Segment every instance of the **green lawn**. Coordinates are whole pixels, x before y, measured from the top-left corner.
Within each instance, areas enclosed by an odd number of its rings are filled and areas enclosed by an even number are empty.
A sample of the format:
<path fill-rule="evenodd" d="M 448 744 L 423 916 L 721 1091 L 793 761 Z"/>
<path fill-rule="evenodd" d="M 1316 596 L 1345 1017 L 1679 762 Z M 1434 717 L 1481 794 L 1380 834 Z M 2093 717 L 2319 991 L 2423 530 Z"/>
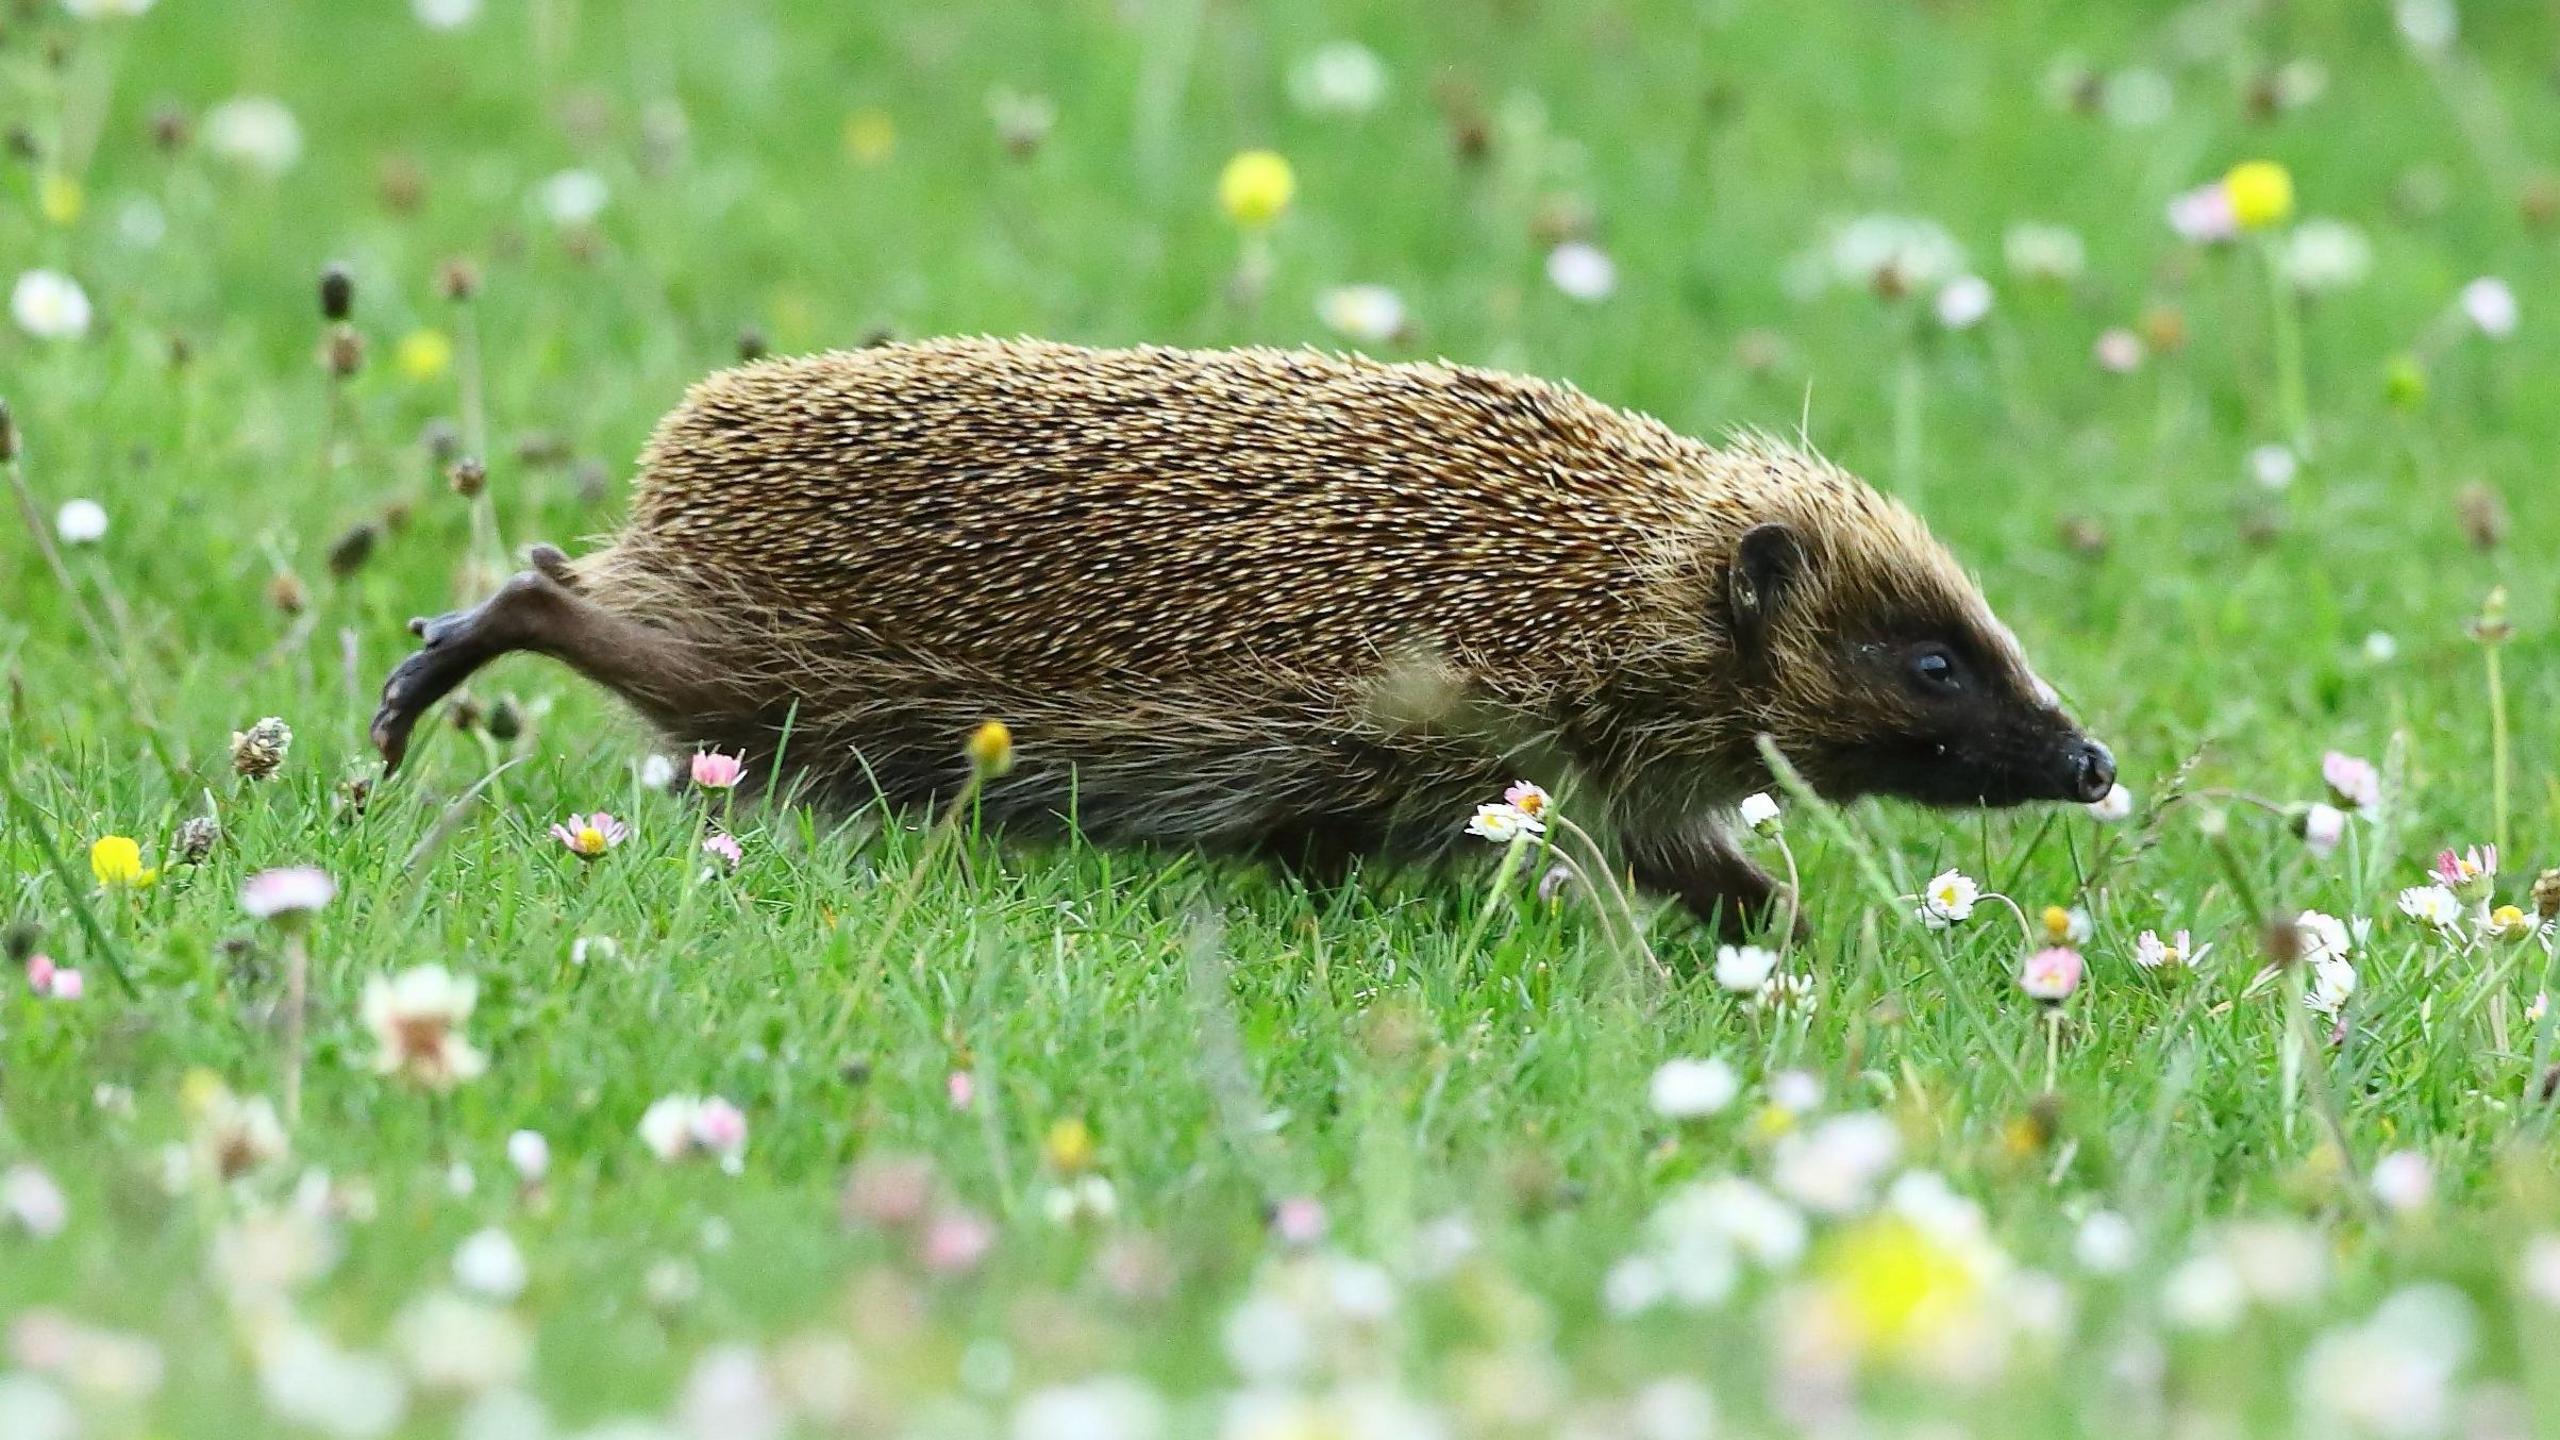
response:
<path fill-rule="evenodd" d="M 2534 875 L 2560 862 L 2560 684 L 2552 632 L 2560 532 L 2560 12 L 2475 0 L 2440 46 L 2428 3 L 2369 4 L 1657 3 L 854 5 L 497 0 L 453 30 L 392 4 L 160 2 L 134 21 L 0 2 L 0 378 L 41 534 L 0 515 L 0 925 L 0 1436 L 430 1436 L 1625 1437 L 1876 1435 L 2560 1435 L 2560 1203 Z M 1782 963 L 1813 1003 L 1765 1006 L 1717 984 L 1715 947 L 1675 911 L 1637 913 L 1677 978 L 1654 978 L 1591 895 L 1539 898 L 1532 852 L 1311 894 L 1256 868 L 652 789 L 637 728 L 561 668 L 517 659 L 475 681 L 476 730 L 431 720 L 407 769 L 382 782 L 363 731 L 408 619 L 486 589 L 497 548 L 609 533 L 646 429 L 697 377 L 739 356 L 961 332 L 1119 343 L 1334 345 L 1328 291 L 1390 286 L 1406 323 L 1359 349 L 1555 376 L 1694 433 L 1793 433 L 1921 507 L 2124 771 L 2132 816 L 1784 807 L 1812 925 Z M 367 982 L 431 964 L 477 984 L 462 1035 L 486 1070 L 443 1091 L 381 1068 Z M 1951 867 L 2024 907 L 2086 910 L 2085 981 L 2058 1010 L 2022 993 L 2020 923 L 1996 900 L 1935 931 L 1906 899 Z M 2260 158 L 2290 172 L 2293 215 L 2223 244 L 2181 239 L 2170 202 Z M 2499 874 L 2438 933 L 2400 906 L 2443 848 L 2500 842 Z M 671 1094 L 733 1103 L 744 1150 L 658 1158 L 642 1116 Z M 2325 855 L 2297 833 L 2333 750 L 2380 766 L 2381 793 Z M 1220 212 L 1221 167 L 1261 146 L 1288 157 L 1296 195 L 1267 231 Z M 338 891 L 299 937 L 243 910 L 249 875 L 311 865 Z M 2306 908 L 2353 922 L 2350 996 L 2333 964 L 2260 976 Z M 1882 287 L 1839 269 L 1879 214 L 1943 226 Z M 272 779 L 235 773 L 232 734 L 274 715 L 293 735 Z M 549 827 L 601 808 L 630 835 L 582 863 Z M 90 847 L 121 834 L 155 883 L 101 885 Z M 317 297 L 332 262 L 353 278 L 353 319 L 334 342 Z M 1942 283 L 1986 277 L 1990 313 L 1950 329 Z M 2185 930 L 2202 960 L 2146 970 L 2137 937 Z M 453 455 L 486 462 L 479 510 L 447 482 Z M 187 864 L 181 825 L 210 813 L 220 838 Z M 716 825 L 743 850 L 732 874 L 698 851 Z M 2500 586 L 2507 641 L 2475 638 Z"/>

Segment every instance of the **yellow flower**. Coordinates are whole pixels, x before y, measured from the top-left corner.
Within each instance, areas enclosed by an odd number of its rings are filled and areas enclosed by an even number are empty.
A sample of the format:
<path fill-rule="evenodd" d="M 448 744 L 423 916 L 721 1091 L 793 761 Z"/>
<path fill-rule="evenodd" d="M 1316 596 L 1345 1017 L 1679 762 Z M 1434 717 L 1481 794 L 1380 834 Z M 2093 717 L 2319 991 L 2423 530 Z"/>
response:
<path fill-rule="evenodd" d="M 110 889 L 142 889 L 155 883 L 159 870 L 142 866 L 140 848 L 133 838 L 110 834 L 94 842 L 89 855 L 93 872 L 100 886 Z"/>
<path fill-rule="evenodd" d="M 38 185 L 39 209 L 45 219 L 56 226 L 69 226 L 77 220 L 84 209 L 85 195 L 81 183 L 73 177 L 49 172 L 42 176 Z"/>
<path fill-rule="evenodd" d="M 2234 221 L 2243 229 L 2261 229 L 2284 222 L 2294 212 L 2294 189 L 2291 175 L 2282 165 L 2268 161 L 2250 161 L 2234 167 L 2222 181 Z"/>
<path fill-rule="evenodd" d="M 1230 160 L 1221 174 L 1218 186 L 1219 201 L 1226 214 L 1238 225 L 1256 229 L 1269 225 L 1286 210 L 1295 192 L 1294 173 L 1288 161 L 1274 150 L 1253 150 L 1239 153 Z"/>
<path fill-rule="evenodd" d="M 2536 928 L 2520 907 L 2511 904 L 2498 907 L 2488 916 L 2487 932 L 2492 938 L 2511 941 L 2528 938 Z"/>
<path fill-rule="evenodd" d="M 1058 1121 L 1051 1126 L 1044 1140 L 1044 1155 L 1049 1165 L 1060 1173 L 1075 1174 L 1089 1168 L 1095 1157 L 1096 1145 L 1091 1130 L 1082 1119 L 1069 1117 Z"/>
<path fill-rule="evenodd" d="M 1982 1278 L 1967 1257 L 1907 1219 L 1881 1214 L 1840 1233 L 1820 1266 L 1825 1288 L 1860 1351 L 1908 1356 L 1923 1349 L 1980 1299 Z"/>
<path fill-rule="evenodd" d="M 1009 773 L 1014 761 L 1014 742 L 1009 728 L 1001 721 L 990 720 L 984 723 L 973 732 L 966 746 L 966 753 L 975 771 L 983 778 L 992 778 Z"/>
<path fill-rule="evenodd" d="M 856 162 L 865 166 L 875 166 L 887 160 L 895 149 L 896 133 L 894 121 L 887 111 L 876 107 L 865 107 L 852 113 L 845 123 L 844 140 L 848 153 Z"/>
<path fill-rule="evenodd" d="M 433 329 L 418 329 L 400 339 L 395 352 L 395 363 L 402 374 L 411 381 L 422 383 L 433 381 L 444 375 L 452 362 L 454 351 L 453 343 L 443 332 Z"/>

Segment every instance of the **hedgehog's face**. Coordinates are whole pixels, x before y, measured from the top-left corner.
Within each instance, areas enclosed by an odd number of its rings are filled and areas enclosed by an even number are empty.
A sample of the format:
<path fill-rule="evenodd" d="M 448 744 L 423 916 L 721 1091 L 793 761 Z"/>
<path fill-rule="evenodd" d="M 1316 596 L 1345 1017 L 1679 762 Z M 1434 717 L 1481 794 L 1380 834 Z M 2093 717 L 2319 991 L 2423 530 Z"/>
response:
<path fill-rule="evenodd" d="M 1736 646 L 1775 741 L 1818 792 L 1838 801 L 1876 793 L 1936 805 L 2010 805 L 2039 800 L 2093 802 L 2106 797 L 2116 780 L 2109 750 L 2080 732 L 1973 589 L 1933 545 L 1914 575 L 1898 568 L 1887 585 L 1864 576 L 1820 573 L 1820 564 L 1789 526 L 1756 527 L 1738 546 L 1727 593 Z"/>

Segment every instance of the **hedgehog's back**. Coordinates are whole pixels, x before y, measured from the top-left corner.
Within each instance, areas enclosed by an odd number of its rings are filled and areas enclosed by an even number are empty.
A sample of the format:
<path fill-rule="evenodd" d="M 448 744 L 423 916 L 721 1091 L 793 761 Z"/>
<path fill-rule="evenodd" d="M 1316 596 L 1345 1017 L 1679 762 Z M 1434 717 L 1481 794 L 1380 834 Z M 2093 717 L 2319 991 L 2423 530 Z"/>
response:
<path fill-rule="evenodd" d="M 1024 680 L 1184 674 L 1262 666 L 1303 672 L 1419 647 L 1494 660 L 1599 632 L 1632 601 L 1613 580 L 1681 499 L 1703 447 L 1557 385 L 1441 365 L 1389 365 L 1299 351 L 1098 350 L 1022 341 L 960 340 L 891 346 L 748 366 L 703 381 L 651 439 L 630 527 L 607 570 L 819 618 L 859 638 Z"/>

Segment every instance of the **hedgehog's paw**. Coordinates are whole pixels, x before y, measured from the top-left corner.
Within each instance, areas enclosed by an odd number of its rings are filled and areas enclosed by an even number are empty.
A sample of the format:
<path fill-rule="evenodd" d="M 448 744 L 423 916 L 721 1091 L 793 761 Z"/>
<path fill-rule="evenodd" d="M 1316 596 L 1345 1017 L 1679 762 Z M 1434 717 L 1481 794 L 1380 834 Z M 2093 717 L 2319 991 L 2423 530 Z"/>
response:
<path fill-rule="evenodd" d="M 529 573 L 512 578 L 496 595 L 479 606 L 411 620 L 408 629 L 421 640 L 420 648 L 401 662 L 386 679 L 370 729 L 371 741 L 386 763 L 386 773 L 396 771 L 404 759 L 413 730 L 426 711 L 488 661 L 516 647 L 509 620 L 525 605 L 524 592 L 547 585 L 545 578 Z"/>

